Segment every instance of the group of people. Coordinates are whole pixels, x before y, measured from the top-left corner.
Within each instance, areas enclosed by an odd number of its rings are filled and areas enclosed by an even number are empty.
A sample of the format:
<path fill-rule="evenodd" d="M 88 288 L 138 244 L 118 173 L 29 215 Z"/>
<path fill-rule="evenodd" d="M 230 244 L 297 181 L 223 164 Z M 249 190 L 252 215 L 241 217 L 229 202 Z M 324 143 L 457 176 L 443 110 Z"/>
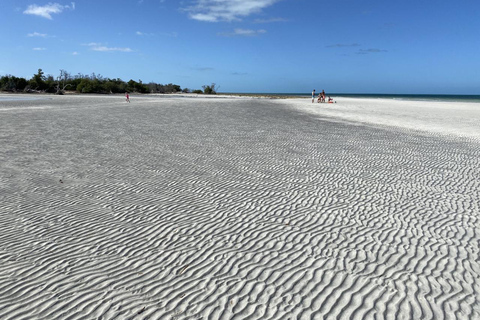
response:
<path fill-rule="evenodd" d="M 322 91 L 318 96 L 317 103 L 326 102 L 326 95 L 324 90 L 322 90 Z M 315 88 L 312 92 L 312 103 L 316 102 L 315 101 L 316 93 Z M 328 99 L 328 103 L 333 103 L 334 101 L 329 95 Z"/>

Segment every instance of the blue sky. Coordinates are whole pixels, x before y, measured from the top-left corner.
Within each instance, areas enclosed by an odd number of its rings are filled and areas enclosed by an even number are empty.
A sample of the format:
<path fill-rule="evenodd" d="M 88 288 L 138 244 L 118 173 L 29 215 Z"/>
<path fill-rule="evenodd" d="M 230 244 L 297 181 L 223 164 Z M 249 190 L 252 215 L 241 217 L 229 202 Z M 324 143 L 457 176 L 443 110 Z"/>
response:
<path fill-rule="evenodd" d="M 52 1 L 34 0 L 2 0 L 0 7 L 0 19 L 2 26 L 0 49 L 0 75 L 9 74 L 29 78 L 41 67 L 46 74 L 58 75 L 61 68 L 73 74 L 100 74 L 106 77 L 147 82 L 174 83 L 184 88 L 196 89 L 213 82 L 219 85 L 221 92 L 309 92 L 313 89 L 341 93 L 393 93 L 480 94 L 480 2 L 476 0 L 405 0 L 401 1 L 379 0 L 346 0 L 324 1 L 302 0 L 115 0 Z"/>

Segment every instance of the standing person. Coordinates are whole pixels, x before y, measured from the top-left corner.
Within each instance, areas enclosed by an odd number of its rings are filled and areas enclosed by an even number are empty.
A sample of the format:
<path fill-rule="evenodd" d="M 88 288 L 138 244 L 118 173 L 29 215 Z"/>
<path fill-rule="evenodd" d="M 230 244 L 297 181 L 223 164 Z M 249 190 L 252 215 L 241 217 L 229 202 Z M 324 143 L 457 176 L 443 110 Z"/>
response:
<path fill-rule="evenodd" d="M 325 100 L 326 94 L 324 90 L 323 89 L 321 95 L 322 97 L 321 102 L 325 102 Z"/>
<path fill-rule="evenodd" d="M 313 89 L 312 94 L 312 103 L 314 103 L 315 97 L 315 89 Z"/>
<path fill-rule="evenodd" d="M 126 102 L 130 103 L 128 90 L 125 94 L 126 100 Z"/>

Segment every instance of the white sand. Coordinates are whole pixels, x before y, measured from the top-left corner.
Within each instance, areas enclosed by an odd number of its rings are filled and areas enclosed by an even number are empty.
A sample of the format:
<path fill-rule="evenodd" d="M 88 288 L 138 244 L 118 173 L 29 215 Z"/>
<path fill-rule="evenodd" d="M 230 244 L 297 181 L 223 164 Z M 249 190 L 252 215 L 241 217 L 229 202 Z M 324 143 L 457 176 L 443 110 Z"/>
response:
<path fill-rule="evenodd" d="M 287 100 L 289 104 L 293 104 L 301 110 L 314 114 L 358 123 L 382 125 L 427 132 L 434 135 L 449 135 L 463 137 L 469 137 L 480 141 L 480 103 L 466 102 L 430 101 L 410 100 L 378 99 L 345 98 L 335 98 L 336 104 L 322 103 L 314 103 L 306 104 L 304 99 Z"/>
<path fill-rule="evenodd" d="M 480 150 L 480 104 L 412 102 L 359 99 L 337 99 L 337 104 L 310 104 L 309 99 L 283 100 L 236 98 L 131 97 L 132 103 L 126 104 L 121 96 L 42 96 L 40 100 L 0 100 L 0 319 L 480 319 L 480 219 Z"/>

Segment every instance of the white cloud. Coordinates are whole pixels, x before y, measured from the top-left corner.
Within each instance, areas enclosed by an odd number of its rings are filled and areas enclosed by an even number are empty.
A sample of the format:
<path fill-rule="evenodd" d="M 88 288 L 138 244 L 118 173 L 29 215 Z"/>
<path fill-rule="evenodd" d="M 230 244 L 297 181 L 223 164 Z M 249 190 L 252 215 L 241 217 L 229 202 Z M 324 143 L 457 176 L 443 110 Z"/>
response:
<path fill-rule="evenodd" d="M 262 29 L 258 30 L 245 29 L 237 28 L 238 29 L 234 29 L 234 31 L 230 33 L 219 33 L 219 35 L 226 36 L 255 36 L 266 33 L 267 31 Z"/>
<path fill-rule="evenodd" d="M 255 23 L 261 24 L 266 23 L 286 22 L 289 20 L 282 18 L 270 18 L 268 19 L 255 19 L 254 22 Z"/>
<path fill-rule="evenodd" d="M 62 12 L 67 9 L 70 10 L 74 10 L 75 8 L 75 3 L 71 1 L 71 5 L 63 5 L 56 3 L 48 3 L 47 5 L 41 6 L 35 5 L 37 4 L 29 5 L 27 8 L 23 13 L 26 14 L 36 15 L 48 19 L 52 20 L 53 19 L 51 15 L 54 14 L 58 14 Z"/>
<path fill-rule="evenodd" d="M 156 34 L 152 33 L 147 33 L 139 31 L 138 32 L 137 30 L 136 35 L 141 36 L 153 36 Z"/>
<path fill-rule="evenodd" d="M 150 37 L 159 36 L 172 37 L 174 38 L 178 36 L 178 33 L 176 32 L 167 32 L 153 33 L 149 33 L 138 31 L 135 33 L 137 36 L 144 37 Z"/>
<path fill-rule="evenodd" d="M 110 47 L 101 46 L 99 47 L 93 47 L 92 50 L 97 51 L 105 52 L 112 51 L 128 52 L 132 52 L 133 50 L 127 47 L 128 48 Z"/>
<path fill-rule="evenodd" d="M 116 47 L 112 47 L 102 46 L 94 45 L 96 46 L 92 46 L 92 50 L 96 51 L 105 52 L 117 51 L 122 52 L 133 52 L 133 50 L 132 49 L 127 47 L 126 48 Z"/>
<path fill-rule="evenodd" d="M 32 49 L 35 51 L 42 51 L 46 50 L 46 48 L 38 47 Z"/>
<path fill-rule="evenodd" d="M 126 47 L 108 47 L 102 44 L 102 43 L 91 42 L 87 44 L 83 44 L 83 45 L 91 47 L 91 50 L 95 51 L 106 52 L 116 51 L 123 52 L 132 52 L 134 51 L 130 48 Z"/>
<path fill-rule="evenodd" d="M 75 52 L 72 53 L 72 55 L 79 55 L 79 53 L 75 51 Z"/>
<path fill-rule="evenodd" d="M 41 37 L 45 38 L 49 35 L 45 34 L 43 34 L 36 32 L 31 33 L 27 34 L 28 37 Z"/>
<path fill-rule="evenodd" d="M 184 9 L 190 13 L 190 18 L 200 21 L 212 22 L 241 20 L 241 17 L 246 17 L 252 14 L 257 13 L 279 1 L 280 0 L 195 0 L 193 5 Z"/>

